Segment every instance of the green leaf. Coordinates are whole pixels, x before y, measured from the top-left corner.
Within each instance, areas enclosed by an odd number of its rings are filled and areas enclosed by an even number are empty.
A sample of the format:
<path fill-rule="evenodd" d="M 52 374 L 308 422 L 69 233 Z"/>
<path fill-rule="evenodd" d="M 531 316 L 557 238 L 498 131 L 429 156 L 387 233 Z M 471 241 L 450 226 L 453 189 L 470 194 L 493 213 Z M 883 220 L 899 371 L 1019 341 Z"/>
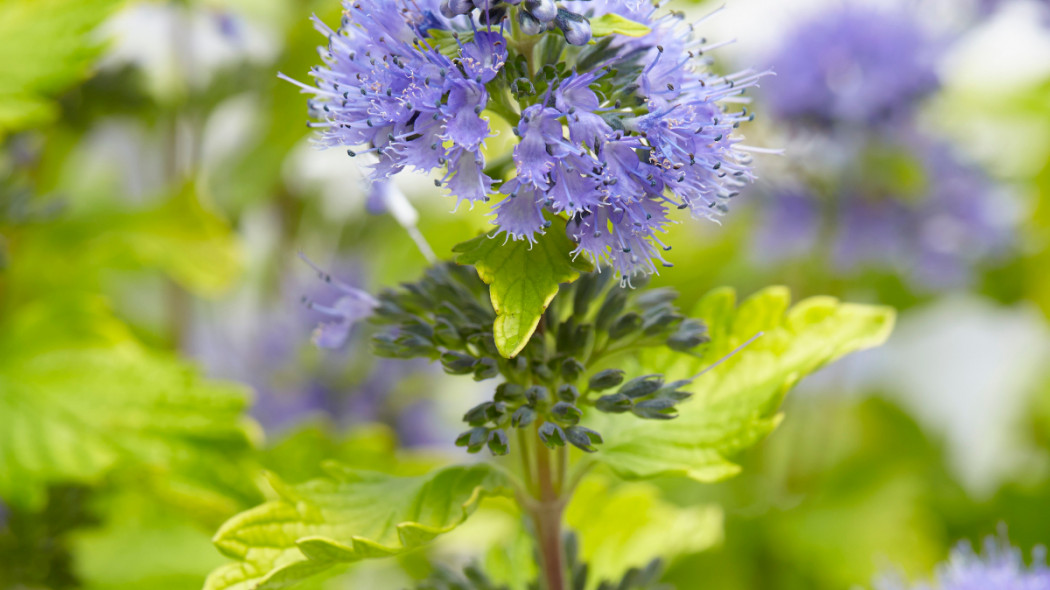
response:
<path fill-rule="evenodd" d="M 508 359 L 516 356 L 527 344 L 545 310 L 558 291 L 559 284 L 575 281 L 580 273 L 591 270 L 590 264 L 582 257 L 573 257 L 571 253 L 574 247 L 566 235 L 564 221 L 556 218 L 544 234 L 536 236 L 534 245 L 525 240 L 503 240 L 484 234 L 454 247 L 458 263 L 474 265 L 481 279 L 490 286 L 490 298 L 497 315 L 494 325 L 494 335 L 499 352 Z"/>
<path fill-rule="evenodd" d="M 147 588 L 154 590 L 181 590 L 201 587 L 208 573 L 223 562 L 210 542 L 210 531 L 167 504 L 161 503 L 133 487 L 105 499 L 100 508 L 104 516 L 103 526 L 87 528 L 72 535 L 72 553 L 80 587 L 90 590 L 133 590 Z"/>
<path fill-rule="evenodd" d="M 249 399 L 242 387 L 205 381 L 195 371 L 168 355 L 149 352 L 140 346 L 97 300 L 69 302 L 42 301 L 23 307 L 0 328 L 0 495 L 7 502 L 33 507 L 41 504 L 47 485 L 59 482 L 95 482 L 116 467 L 143 467 L 167 488 L 197 502 L 208 502 L 217 510 L 231 510 L 255 497 L 254 486 L 240 478 L 239 465 L 249 447 L 250 424 L 241 416 Z"/>
<path fill-rule="evenodd" d="M 58 289 L 97 290 L 104 273 L 120 269 L 157 269 L 166 273 L 187 290 L 203 296 L 216 295 L 229 287 L 241 270 L 241 253 L 237 237 L 229 225 L 219 214 L 204 204 L 207 200 L 193 183 L 186 183 L 174 194 L 149 207 L 129 211 L 116 203 L 90 210 L 73 212 L 68 216 L 23 232 L 15 243 L 10 270 L 10 283 L 19 298 L 28 300 Z M 49 272 L 41 273 L 40 268 L 47 268 Z"/>
<path fill-rule="evenodd" d="M 205 206 L 195 184 L 187 183 L 179 192 L 156 207 L 140 211 L 119 214 L 108 220 L 101 220 L 106 231 L 98 233 L 98 221 L 92 225 L 96 233 L 92 241 L 97 255 L 102 257 L 111 265 L 160 268 L 188 289 L 203 295 L 219 294 L 229 286 L 240 270 L 241 258 L 237 241 L 227 222 L 215 211 Z"/>
<path fill-rule="evenodd" d="M 706 550 L 722 540 L 722 511 L 716 506 L 678 507 L 660 500 L 660 490 L 647 483 L 628 483 L 613 487 L 607 479 L 593 476 L 581 482 L 567 508 L 565 518 L 570 528 L 578 532 L 581 543 L 581 559 L 590 567 L 587 590 L 594 590 L 602 580 L 619 581 L 629 568 L 643 568 L 651 561 L 658 558 L 669 561 L 679 556 Z"/>
<path fill-rule="evenodd" d="M 608 13 L 597 18 L 590 19 L 591 32 L 593 37 L 599 37 L 614 34 L 623 35 L 633 37 L 641 37 L 651 33 L 651 28 L 645 25 L 626 18 L 614 13 Z"/>
<path fill-rule="evenodd" d="M 401 477 L 329 464 L 328 477 L 293 486 L 273 480 L 279 498 L 236 516 L 225 524 L 215 536 L 214 542 L 224 554 L 238 561 L 213 571 L 205 586 L 206 590 L 244 590 L 288 587 L 339 564 L 398 554 L 419 546 L 456 527 L 468 517 L 485 495 L 505 495 L 509 493 L 505 477 L 486 464 L 450 467 L 421 476 Z"/>
<path fill-rule="evenodd" d="M 120 2 L 116 0 L 0 0 L 0 138 L 7 132 L 50 121 L 58 111 L 48 98 L 86 77 L 101 48 L 93 32 Z"/>
<path fill-rule="evenodd" d="M 762 336 L 684 389 L 694 392 L 694 400 L 681 405 L 679 419 L 660 423 L 640 421 L 625 416 L 593 415 L 594 426 L 608 441 L 595 456 L 621 476 L 630 479 L 667 475 L 685 476 L 701 481 L 715 481 L 735 475 L 740 468 L 729 460 L 732 455 L 752 445 L 770 433 L 781 419 L 777 411 L 785 394 L 800 378 L 847 354 L 882 344 L 891 332 L 895 314 L 891 308 L 843 303 L 825 296 L 806 299 L 788 310 L 790 296 L 785 288 L 774 287 L 763 290 L 736 307 L 734 293 L 726 288 L 711 292 L 701 300 L 691 315 L 705 320 L 712 341 L 703 358 L 680 355 L 648 358 L 642 363 L 647 372 L 666 372 L 669 380 L 691 377 L 761 332 Z"/>

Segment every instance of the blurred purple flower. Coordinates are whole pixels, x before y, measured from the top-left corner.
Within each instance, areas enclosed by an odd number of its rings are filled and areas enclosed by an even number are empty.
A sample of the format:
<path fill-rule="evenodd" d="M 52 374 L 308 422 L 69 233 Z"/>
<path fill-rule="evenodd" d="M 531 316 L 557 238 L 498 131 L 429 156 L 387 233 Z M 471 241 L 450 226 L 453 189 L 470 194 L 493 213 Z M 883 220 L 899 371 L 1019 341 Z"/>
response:
<path fill-rule="evenodd" d="M 978 555 L 968 543 L 961 543 L 952 553 L 948 561 L 937 569 L 934 582 L 908 585 L 895 576 L 886 577 L 875 584 L 877 590 L 1050 590 L 1050 572 L 1045 563 L 1046 556 L 1043 547 L 1034 552 L 1032 566 L 1028 567 L 1020 550 L 1011 546 L 1007 540 L 990 537 L 985 540 L 983 555 Z"/>
<path fill-rule="evenodd" d="M 754 238 L 754 252 L 759 260 L 769 263 L 777 262 L 787 259 L 813 255 L 814 249 L 818 244 L 822 213 L 819 200 L 803 189 L 797 189 L 774 194 L 769 197 L 762 210 L 759 222 L 761 229 Z"/>
<path fill-rule="evenodd" d="M 202 318 L 193 327 L 189 344 L 190 354 L 198 359 L 213 377 L 239 381 L 251 387 L 256 394 L 251 414 L 269 431 L 280 431 L 312 416 L 325 415 L 337 420 L 344 419 L 341 399 L 359 394 L 358 387 L 345 385 L 345 363 L 336 361 L 333 354 L 325 353 L 318 357 L 307 354 L 307 336 L 311 328 L 331 316 L 301 304 L 300 295 L 306 291 L 309 299 L 324 295 L 330 284 L 313 279 L 305 281 L 297 274 L 287 274 L 272 297 L 247 296 L 210 318 Z M 361 420 L 366 421 L 375 416 L 369 415 Z"/>
<path fill-rule="evenodd" d="M 338 349 L 344 346 L 354 325 L 359 321 L 368 317 L 378 304 L 378 300 L 368 293 L 340 281 L 318 267 L 301 253 L 302 260 L 315 270 L 324 282 L 333 286 L 341 295 L 333 304 L 328 306 L 317 303 L 306 297 L 302 298 L 308 307 L 335 320 L 320 322 L 313 334 L 313 341 L 319 348 Z"/>
<path fill-rule="evenodd" d="M 783 118 L 829 124 L 840 122 L 868 124 L 912 112 L 916 99 L 936 89 L 939 83 L 933 66 L 939 46 L 921 27 L 914 13 L 902 7 L 888 7 L 843 3 L 836 7 L 822 10 L 787 34 L 769 59 L 777 76 L 766 83 L 764 93 L 775 114 Z"/>
<path fill-rule="evenodd" d="M 973 267 L 1004 252 L 1012 240 L 1007 204 L 1002 202 L 1002 191 L 982 171 L 957 159 L 946 145 L 917 139 L 908 142 L 922 178 L 918 187 L 892 186 L 870 182 L 872 175 L 891 176 L 880 170 L 857 171 L 850 168 L 836 176 L 831 189 L 822 196 L 803 190 L 774 193 L 768 198 L 758 222 L 755 255 L 758 260 L 772 262 L 793 258 L 825 256 L 839 273 L 849 273 L 869 267 L 902 274 L 914 284 L 925 289 L 939 289 L 963 284 L 970 278 Z"/>

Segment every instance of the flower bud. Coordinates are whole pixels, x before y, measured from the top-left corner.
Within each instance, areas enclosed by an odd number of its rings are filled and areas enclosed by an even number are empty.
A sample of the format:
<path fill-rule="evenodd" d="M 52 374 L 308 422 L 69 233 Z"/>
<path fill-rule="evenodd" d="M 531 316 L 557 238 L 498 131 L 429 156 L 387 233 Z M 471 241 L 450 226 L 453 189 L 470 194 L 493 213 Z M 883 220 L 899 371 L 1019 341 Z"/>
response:
<path fill-rule="evenodd" d="M 618 392 L 631 398 L 638 398 L 647 396 L 658 390 L 663 384 L 664 380 L 662 376 L 657 374 L 652 374 L 638 377 L 629 381 L 620 388 Z"/>
<path fill-rule="evenodd" d="M 472 372 L 477 361 L 473 356 L 467 354 L 454 351 L 447 351 L 441 355 L 441 362 L 446 373 L 454 375 L 463 375 Z"/>
<path fill-rule="evenodd" d="M 479 452 L 488 439 L 488 429 L 481 427 L 477 427 L 460 434 L 455 441 L 456 446 L 463 447 L 467 447 L 469 453 L 474 453 Z"/>
<path fill-rule="evenodd" d="M 555 21 L 556 26 L 563 32 L 566 40 L 569 44 L 579 46 L 587 44 L 591 39 L 592 35 L 589 21 L 584 17 L 578 14 L 562 9 L 558 9 Z"/>
<path fill-rule="evenodd" d="M 582 411 L 571 403 L 560 401 L 551 408 L 551 413 L 557 421 L 566 424 L 577 424 L 582 417 Z"/>
<path fill-rule="evenodd" d="M 619 369 L 607 369 L 597 373 L 591 377 L 588 383 L 589 389 L 593 391 L 599 391 L 620 385 L 624 379 L 624 371 Z"/>
<path fill-rule="evenodd" d="M 558 15 L 558 10 L 555 0 L 525 0 L 524 5 L 525 9 L 537 20 L 543 23 L 547 23 L 554 20 Z"/>
<path fill-rule="evenodd" d="M 439 7 L 439 12 L 446 18 L 450 19 L 455 17 L 459 15 L 453 11 L 449 4 L 449 0 L 441 0 Z"/>
<path fill-rule="evenodd" d="M 568 358 L 563 361 L 560 368 L 560 373 L 564 380 L 570 382 L 574 381 L 586 370 L 585 366 L 574 358 Z"/>
<path fill-rule="evenodd" d="M 552 422 L 545 422 L 540 426 L 538 434 L 543 443 L 550 448 L 565 445 L 566 439 L 564 431 L 558 426 Z"/>
<path fill-rule="evenodd" d="M 536 414 L 534 410 L 527 406 L 521 406 L 511 415 L 511 422 L 514 427 L 523 428 L 529 425 L 535 420 Z"/>
<path fill-rule="evenodd" d="M 632 400 L 622 393 L 615 393 L 617 394 L 606 395 L 597 399 L 594 406 L 600 411 L 607 413 L 623 413 L 630 410 L 632 406 Z"/>
<path fill-rule="evenodd" d="M 476 7 L 471 0 L 448 0 L 449 10 L 456 15 L 466 14 L 472 11 Z"/>
<path fill-rule="evenodd" d="M 463 421 L 468 423 L 472 426 L 480 426 L 489 421 L 489 407 L 494 404 L 491 402 L 484 402 L 467 411 L 463 417 Z"/>
<path fill-rule="evenodd" d="M 524 399 L 524 388 L 518 384 L 506 382 L 497 386 L 494 397 L 494 400 L 498 402 L 517 402 Z"/>
<path fill-rule="evenodd" d="M 652 399 L 639 402 L 632 407 L 632 411 L 636 416 L 647 419 L 658 419 L 667 420 L 677 417 L 677 412 L 675 408 L 675 401 L 668 399 Z"/>
<path fill-rule="evenodd" d="M 526 399 L 529 405 L 534 406 L 548 400 L 548 391 L 546 387 L 538 385 L 527 388 L 525 392 Z"/>
<path fill-rule="evenodd" d="M 567 440 L 578 448 L 586 452 L 596 452 L 594 444 L 601 444 L 603 440 L 599 433 L 582 426 L 570 426 L 565 432 Z"/>
<path fill-rule="evenodd" d="M 538 20 L 537 18 L 527 11 L 522 9 L 518 11 L 518 15 L 519 25 L 523 33 L 527 35 L 537 35 L 541 33 L 546 29 L 545 24 Z"/>
<path fill-rule="evenodd" d="M 575 402 L 579 397 L 579 392 L 576 387 L 570 384 L 563 384 L 558 388 L 557 395 L 560 400 L 567 402 Z"/>
<path fill-rule="evenodd" d="M 636 313 L 632 312 L 622 316 L 615 321 L 609 329 L 610 339 L 617 340 L 626 336 L 638 330 L 642 325 L 642 318 Z"/>
<path fill-rule="evenodd" d="M 495 429 L 489 433 L 488 440 L 488 445 L 490 452 L 494 455 L 506 455 L 509 451 L 509 442 L 506 433 L 501 429 Z"/>
<path fill-rule="evenodd" d="M 479 360 L 473 369 L 475 381 L 481 381 L 499 376 L 499 367 L 497 361 L 490 357 L 484 357 Z"/>

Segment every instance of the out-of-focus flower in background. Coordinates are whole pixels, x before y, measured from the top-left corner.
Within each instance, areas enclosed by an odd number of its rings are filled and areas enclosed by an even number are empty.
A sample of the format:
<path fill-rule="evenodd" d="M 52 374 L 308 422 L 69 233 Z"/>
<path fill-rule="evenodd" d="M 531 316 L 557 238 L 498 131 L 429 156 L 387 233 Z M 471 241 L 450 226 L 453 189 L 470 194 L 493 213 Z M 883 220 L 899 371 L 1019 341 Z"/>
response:
<path fill-rule="evenodd" d="M 948 561 L 939 567 L 932 582 L 909 585 L 897 576 L 887 576 L 875 584 L 876 590 L 1042 590 L 1050 588 L 1050 568 L 1046 568 L 1046 550 L 1040 546 L 1034 553 L 1030 567 L 1025 562 L 1025 557 L 1019 549 L 1012 547 L 1005 536 L 1001 538 L 987 537 L 983 545 L 983 550 L 979 555 L 969 543 L 960 543 L 952 553 Z"/>
<path fill-rule="evenodd" d="M 927 130 L 920 116 L 925 99 L 938 90 L 938 61 L 947 47 L 944 39 L 925 28 L 904 5 L 845 4 L 816 12 L 794 26 L 768 57 L 778 75 L 763 86 L 761 98 L 788 128 L 788 167 L 765 181 L 757 199 L 759 211 L 753 247 L 758 259 L 777 263 L 787 258 L 824 259 L 837 274 L 847 276 L 869 269 L 900 273 L 921 290 L 940 289 L 966 284 L 975 269 L 1012 246 L 1018 211 L 1009 193 L 942 139 Z"/>
<path fill-rule="evenodd" d="M 874 124 L 910 116 L 916 107 L 916 100 L 936 89 L 938 82 L 935 69 L 939 46 L 905 6 L 892 3 L 883 6 L 843 3 L 839 6 L 819 11 L 812 17 L 797 24 L 785 36 L 768 60 L 777 75 L 763 83 L 764 93 L 774 115 L 782 119 L 833 126 L 842 123 Z"/>

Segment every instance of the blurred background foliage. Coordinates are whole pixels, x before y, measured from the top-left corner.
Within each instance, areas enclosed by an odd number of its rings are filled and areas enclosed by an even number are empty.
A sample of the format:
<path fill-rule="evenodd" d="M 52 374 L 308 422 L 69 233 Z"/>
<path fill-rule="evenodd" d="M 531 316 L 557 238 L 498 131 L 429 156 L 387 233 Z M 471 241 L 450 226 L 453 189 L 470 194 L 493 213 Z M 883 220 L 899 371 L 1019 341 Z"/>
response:
<path fill-rule="evenodd" d="M 301 302 L 336 298 L 297 256 L 298 250 L 349 283 L 375 291 L 419 275 L 427 261 L 393 215 L 373 212 L 359 169 L 339 150 L 319 151 L 310 143 L 305 99 L 275 72 L 305 79 L 318 57 L 310 13 L 334 23 L 341 9 L 335 0 L 0 0 L 0 588 L 194 589 L 222 559 L 209 540 L 219 523 L 273 493 L 258 475 L 265 468 L 293 483 L 315 477 L 326 459 L 379 471 L 417 473 L 461 458 L 451 444 L 459 417 L 485 391 L 465 389 L 431 366 L 378 360 L 368 353 L 366 328 L 358 328 L 343 351 L 316 351 L 308 339 L 320 317 Z M 736 590 L 826 590 L 866 586 L 878 570 L 925 575 L 958 540 L 976 540 L 1003 527 L 1023 550 L 1050 541 L 1050 328 L 1050 29 L 1040 0 L 911 2 L 908 14 L 934 41 L 937 84 L 910 98 L 903 118 L 802 120 L 776 104 L 777 88 L 799 60 L 821 61 L 832 46 L 785 49 L 791 27 L 863 0 L 805 1 L 734 0 L 709 26 L 708 38 L 739 40 L 719 53 L 716 68 L 773 67 L 782 74 L 755 95 L 756 122 L 745 130 L 750 144 L 786 148 L 785 156 L 758 156 L 759 183 L 745 191 L 723 224 L 683 223 L 672 228 L 674 267 L 654 281 L 680 290 L 685 308 L 713 286 L 731 285 L 744 295 L 770 284 L 787 284 L 797 299 L 818 294 L 893 305 L 901 311 L 900 328 L 887 346 L 822 372 L 787 401 L 785 423 L 770 439 L 742 457 L 743 475 L 718 485 L 588 481 L 568 514 L 595 569 L 662 555 L 674 557 L 665 578 L 679 587 Z M 508 581 L 531 561 L 511 507 L 493 500 L 468 524 L 431 548 L 332 575 L 317 588 L 398 587 L 428 575 L 435 560 L 483 560 L 495 579 Z M 487 210 L 458 210 L 424 178 L 410 176 L 397 182 L 419 214 L 418 229 L 439 257 L 489 225 Z M 939 254 L 952 268 L 923 266 L 919 226 L 963 193 L 994 213 L 994 225 L 964 226 Z M 858 227 L 840 215 L 860 192 L 900 204 L 906 215 L 883 219 L 863 208 Z M 864 257 L 835 257 L 843 241 L 853 238 Z M 701 15 L 714 7 L 680 1 L 674 8 Z"/>

